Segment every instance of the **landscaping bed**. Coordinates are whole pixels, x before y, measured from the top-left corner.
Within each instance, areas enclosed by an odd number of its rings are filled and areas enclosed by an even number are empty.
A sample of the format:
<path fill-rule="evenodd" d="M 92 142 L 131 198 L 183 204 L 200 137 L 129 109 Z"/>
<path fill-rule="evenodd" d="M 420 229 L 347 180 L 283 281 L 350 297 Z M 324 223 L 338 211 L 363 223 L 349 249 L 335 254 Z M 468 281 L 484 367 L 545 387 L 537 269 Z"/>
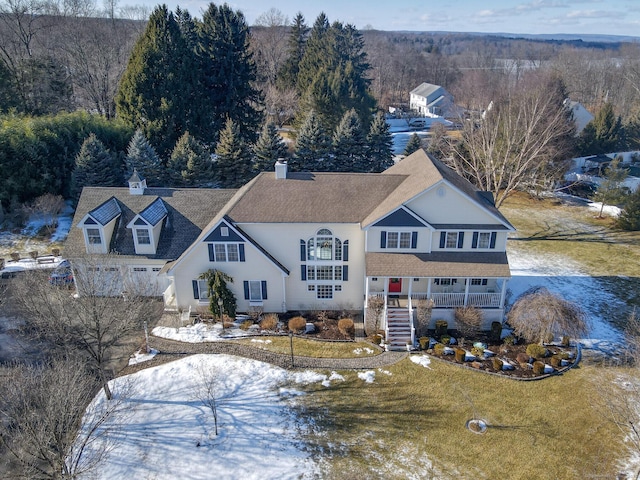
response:
<path fill-rule="evenodd" d="M 427 344 L 425 338 L 421 339 L 422 346 L 426 347 L 426 353 L 444 361 L 465 366 L 489 373 L 522 379 L 531 379 L 538 378 L 565 370 L 574 364 L 578 358 L 576 346 L 552 343 L 543 345 L 528 345 L 522 342 L 511 344 L 512 337 L 507 337 L 507 341 L 493 341 L 488 334 L 482 334 L 471 340 L 466 340 L 461 346 L 456 339 L 457 332 L 453 331 L 447 344 L 436 340 L 432 331 Z M 447 336 L 442 340 L 447 341 Z"/>

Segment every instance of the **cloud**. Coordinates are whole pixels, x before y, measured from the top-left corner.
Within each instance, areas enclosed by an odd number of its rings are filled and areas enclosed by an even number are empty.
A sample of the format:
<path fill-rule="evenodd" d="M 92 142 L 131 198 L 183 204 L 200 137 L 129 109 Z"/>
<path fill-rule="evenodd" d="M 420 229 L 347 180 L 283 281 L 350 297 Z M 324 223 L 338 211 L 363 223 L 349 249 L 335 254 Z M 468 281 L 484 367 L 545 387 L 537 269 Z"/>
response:
<path fill-rule="evenodd" d="M 576 19 L 589 19 L 596 18 L 600 19 L 607 18 L 613 19 L 626 18 L 625 12 L 618 11 L 592 10 L 575 10 L 567 13 L 567 18 Z"/>

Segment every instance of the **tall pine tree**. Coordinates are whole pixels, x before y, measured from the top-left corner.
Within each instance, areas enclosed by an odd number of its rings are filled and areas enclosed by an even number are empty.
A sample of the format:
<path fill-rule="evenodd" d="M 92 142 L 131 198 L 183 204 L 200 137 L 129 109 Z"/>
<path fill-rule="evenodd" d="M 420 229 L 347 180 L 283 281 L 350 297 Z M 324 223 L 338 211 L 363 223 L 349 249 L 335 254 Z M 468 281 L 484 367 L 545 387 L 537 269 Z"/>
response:
<path fill-rule="evenodd" d="M 393 142 L 392 137 L 383 113 L 379 112 L 375 117 L 371 124 L 367 139 L 367 152 L 369 167 L 367 171 L 374 172 L 381 172 L 394 165 L 393 158 L 392 148 Z"/>
<path fill-rule="evenodd" d="M 355 110 L 352 109 L 346 112 L 335 133 L 333 139 L 333 171 L 346 172 L 368 172 L 370 167 L 367 160 L 367 146 L 365 136 L 358 116 Z"/>
<path fill-rule="evenodd" d="M 135 169 L 144 176 L 149 186 L 164 186 L 167 179 L 167 174 L 166 170 L 154 148 L 150 144 L 141 130 L 136 130 L 128 146 L 126 158 L 126 163 L 128 175 L 131 175 Z"/>
<path fill-rule="evenodd" d="M 330 169 L 329 160 L 330 141 L 312 109 L 308 114 L 298 133 L 296 141 L 296 149 L 293 158 L 289 160 L 289 165 L 292 171 L 325 171 Z"/>
<path fill-rule="evenodd" d="M 228 4 L 217 6 L 211 3 L 203 15 L 202 21 L 199 26 L 198 60 L 200 76 L 201 97 L 199 104 L 199 117 L 201 121 L 200 138 L 216 138 L 228 117 L 238 128 L 245 141 L 251 142 L 255 140 L 261 116 L 257 113 L 255 105 L 262 103 L 260 92 L 253 86 L 256 79 L 256 68 L 249 46 L 249 30 L 243 14 L 239 11 L 233 11 Z"/>
<path fill-rule="evenodd" d="M 168 154 L 177 140 L 187 128 L 193 99 L 184 91 L 190 88 L 188 74 L 193 71 L 193 55 L 187 47 L 178 24 L 166 5 L 156 7 L 150 17 L 145 30 L 133 48 L 127 67 L 124 72 L 115 98 L 117 115 L 133 128 L 142 130 L 145 135 L 163 156 Z"/>
<path fill-rule="evenodd" d="M 221 188 L 238 188 L 251 179 L 253 175 L 252 164 L 252 156 L 244 140 L 240 135 L 239 129 L 231 119 L 227 119 L 225 127 L 220 133 L 220 137 L 215 150 L 216 156 L 216 167 L 218 182 Z"/>
<path fill-rule="evenodd" d="M 301 12 L 298 12 L 292 23 L 287 48 L 288 55 L 286 60 L 282 66 L 278 76 L 277 82 L 279 89 L 284 90 L 296 88 L 299 66 L 305 51 L 307 36 L 309 32 L 309 27 L 305 24 L 305 19 Z"/>
<path fill-rule="evenodd" d="M 253 149 L 253 152 L 256 158 L 254 166 L 255 171 L 259 172 L 273 170 L 275 162 L 280 158 L 284 158 L 287 154 L 287 147 L 277 130 L 276 126 L 271 122 L 267 122 L 264 126 L 260 135 Z"/>
<path fill-rule="evenodd" d="M 123 179 L 122 170 L 116 156 L 110 152 L 96 136 L 92 132 L 84 141 L 78 154 L 76 157 L 75 168 L 72 175 L 72 193 L 76 199 L 79 197 L 83 187 L 88 186 L 119 186 L 123 184 Z"/>
<path fill-rule="evenodd" d="M 213 186 L 215 182 L 214 169 L 210 154 L 205 145 L 189 134 L 189 132 L 185 132 L 176 144 L 172 152 L 169 162 L 169 167 L 171 182 L 173 186 L 193 186 L 197 187 L 206 186 Z"/>
<path fill-rule="evenodd" d="M 410 137 L 408 142 L 403 153 L 404 156 L 408 156 L 421 148 L 422 148 L 422 142 L 419 136 L 414 132 Z"/>
<path fill-rule="evenodd" d="M 583 155 L 595 155 L 615 152 L 621 143 L 622 137 L 622 124 L 620 116 L 616 117 L 612 103 L 605 103 L 593 120 L 589 122 L 580 134 L 579 143 L 579 149 Z"/>

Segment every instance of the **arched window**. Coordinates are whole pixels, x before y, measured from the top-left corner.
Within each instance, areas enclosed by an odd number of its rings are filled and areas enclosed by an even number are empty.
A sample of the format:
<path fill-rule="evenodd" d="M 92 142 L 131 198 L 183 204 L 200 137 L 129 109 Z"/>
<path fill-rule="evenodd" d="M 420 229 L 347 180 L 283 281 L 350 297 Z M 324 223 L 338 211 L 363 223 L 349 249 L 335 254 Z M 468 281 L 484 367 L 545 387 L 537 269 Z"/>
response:
<path fill-rule="evenodd" d="M 307 259 L 311 261 L 323 261 L 342 260 L 342 242 L 337 238 L 333 237 L 331 230 L 324 228 L 318 230 L 315 237 L 310 238 L 307 242 Z"/>

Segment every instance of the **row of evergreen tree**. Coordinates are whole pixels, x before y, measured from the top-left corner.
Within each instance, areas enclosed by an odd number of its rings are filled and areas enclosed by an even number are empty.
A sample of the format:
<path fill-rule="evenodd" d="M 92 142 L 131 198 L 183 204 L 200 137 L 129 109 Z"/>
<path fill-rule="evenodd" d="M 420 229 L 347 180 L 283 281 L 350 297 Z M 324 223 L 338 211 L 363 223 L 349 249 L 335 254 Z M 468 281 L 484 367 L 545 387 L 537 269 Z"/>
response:
<path fill-rule="evenodd" d="M 136 170 L 144 176 L 149 186 L 194 187 L 208 187 L 237 188 L 247 182 L 258 172 L 272 170 L 277 159 L 289 159 L 288 148 L 274 124 L 270 122 L 265 124 L 256 142 L 250 146 L 240 134 L 238 126 L 228 118 L 225 127 L 221 133 L 213 155 L 205 144 L 186 132 L 178 139 L 167 160 L 163 161 L 141 130 L 137 130 L 129 143 L 124 161 L 116 152 L 112 152 L 92 133 L 85 140 L 77 156 L 72 178 L 72 193 L 77 197 L 84 186 L 119 186 Z M 289 160 L 292 170 L 306 171 L 379 172 L 392 165 L 392 138 L 383 115 L 378 113 L 366 135 L 354 109 L 346 113 L 332 137 L 327 136 L 314 111 L 310 112 L 298 135 L 295 153 Z"/>

